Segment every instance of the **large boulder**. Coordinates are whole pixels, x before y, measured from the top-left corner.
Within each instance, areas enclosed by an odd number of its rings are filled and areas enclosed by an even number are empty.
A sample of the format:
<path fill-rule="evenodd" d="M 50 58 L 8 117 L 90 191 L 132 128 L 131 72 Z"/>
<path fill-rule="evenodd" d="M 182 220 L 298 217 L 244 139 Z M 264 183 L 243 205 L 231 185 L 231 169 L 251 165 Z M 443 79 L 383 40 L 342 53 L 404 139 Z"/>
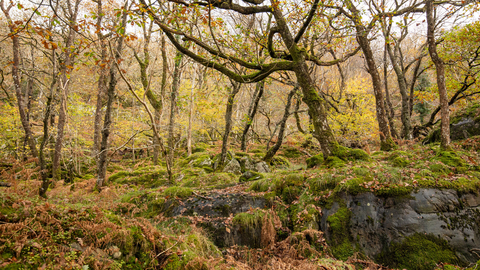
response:
<path fill-rule="evenodd" d="M 344 224 L 344 232 L 350 236 L 344 239 L 351 239 L 350 245 L 352 252 L 357 245 L 368 257 L 375 258 L 388 251 L 392 244 L 402 244 L 418 234 L 431 236 L 447 243 L 455 252 L 457 257 L 465 263 L 473 263 L 479 260 L 478 251 L 480 244 L 480 194 L 469 194 L 459 195 L 456 190 L 420 189 L 408 196 L 398 197 L 383 197 L 377 196 L 372 193 L 363 193 L 356 195 L 343 194 L 344 205 L 335 202 L 330 209 L 323 209 L 323 214 L 320 224 L 320 229 L 326 233 L 326 237 L 334 244 L 336 235 L 342 235 L 334 231 L 336 223 Z M 340 220 L 342 216 L 347 219 L 341 222 L 334 222 Z"/>
<path fill-rule="evenodd" d="M 229 161 L 228 161 L 223 170 L 223 172 L 236 174 L 237 175 L 241 175 L 242 173 L 241 166 L 239 162 L 234 158 Z"/>

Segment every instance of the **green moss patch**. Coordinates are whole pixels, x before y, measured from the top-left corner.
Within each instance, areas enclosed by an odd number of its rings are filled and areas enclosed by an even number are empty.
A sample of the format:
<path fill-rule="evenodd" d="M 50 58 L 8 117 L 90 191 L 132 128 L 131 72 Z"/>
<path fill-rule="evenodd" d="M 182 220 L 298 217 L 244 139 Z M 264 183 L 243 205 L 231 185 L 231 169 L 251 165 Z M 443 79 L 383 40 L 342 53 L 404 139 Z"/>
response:
<path fill-rule="evenodd" d="M 318 166 L 322 164 L 324 160 L 323 157 L 323 155 L 324 154 L 320 153 L 316 155 L 306 159 L 307 167 L 308 168 L 312 168 L 316 166 Z"/>
<path fill-rule="evenodd" d="M 379 261 L 391 267 L 403 269 L 410 269 L 429 270 L 434 269 L 439 262 L 454 264 L 460 264 L 461 262 L 455 254 L 455 251 L 448 245 L 447 241 L 438 238 L 432 235 L 426 235 L 418 233 L 406 238 L 400 243 L 392 243 L 387 251 L 379 256 Z"/>
<path fill-rule="evenodd" d="M 288 168 L 292 165 L 291 164 L 285 157 L 281 156 L 274 156 L 269 164 L 277 168 L 287 169 Z"/>
<path fill-rule="evenodd" d="M 294 147 L 290 146 L 285 146 L 283 147 L 282 148 L 282 155 L 288 158 L 299 158 L 304 155 L 301 151 Z"/>
<path fill-rule="evenodd" d="M 452 167 L 464 167 L 466 166 L 466 162 L 454 152 L 452 151 L 439 151 L 436 155 L 432 160 L 440 161 L 441 162 L 446 165 Z"/>
<path fill-rule="evenodd" d="M 173 198 L 177 197 L 181 198 L 185 198 L 189 197 L 193 194 L 193 190 L 190 188 L 183 187 L 177 186 L 173 186 L 168 188 L 162 193 L 166 196 L 173 197 Z"/>
<path fill-rule="evenodd" d="M 143 167 L 131 172 L 127 171 L 121 171 L 114 174 L 109 177 L 107 181 L 122 184 L 127 184 L 144 185 L 145 187 L 152 188 L 157 187 L 163 185 L 167 183 L 167 172 L 163 167 L 159 166 L 149 166 L 147 167 Z"/>
<path fill-rule="evenodd" d="M 350 210 L 345 207 L 341 207 L 336 213 L 328 217 L 327 220 L 331 233 L 331 239 L 329 244 L 331 248 L 332 253 L 336 258 L 344 261 L 354 254 L 354 248 L 352 247 L 351 238 L 348 228 L 349 228 L 350 220 L 352 214 Z"/>

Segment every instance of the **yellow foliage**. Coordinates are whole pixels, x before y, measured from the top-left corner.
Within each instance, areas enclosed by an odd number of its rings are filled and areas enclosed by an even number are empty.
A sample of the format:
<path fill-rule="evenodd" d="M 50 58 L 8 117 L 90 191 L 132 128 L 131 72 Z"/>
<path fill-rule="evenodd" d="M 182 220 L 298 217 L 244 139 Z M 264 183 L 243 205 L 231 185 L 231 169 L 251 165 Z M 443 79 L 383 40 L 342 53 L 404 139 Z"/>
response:
<path fill-rule="evenodd" d="M 372 91 L 371 82 L 365 78 L 355 77 L 347 82 L 345 89 L 338 105 L 339 114 L 333 107 L 329 112 L 331 127 L 335 133 L 336 137 L 341 141 L 362 141 L 376 139 L 378 132 L 378 125 L 376 119 L 376 114 L 375 99 Z"/>

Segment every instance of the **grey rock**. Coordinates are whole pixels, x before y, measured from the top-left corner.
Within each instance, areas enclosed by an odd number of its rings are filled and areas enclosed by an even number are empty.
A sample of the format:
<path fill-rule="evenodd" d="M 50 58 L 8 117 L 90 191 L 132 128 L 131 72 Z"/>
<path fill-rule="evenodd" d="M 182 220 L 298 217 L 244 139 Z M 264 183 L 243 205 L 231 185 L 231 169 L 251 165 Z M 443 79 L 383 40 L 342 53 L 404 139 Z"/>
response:
<path fill-rule="evenodd" d="M 351 211 L 351 215 L 349 231 L 352 237 L 367 256 L 374 258 L 387 248 L 391 242 L 400 242 L 407 237 L 416 233 L 433 235 L 445 240 L 457 251 L 457 257 L 466 262 L 475 262 L 479 259 L 474 251 L 480 247 L 480 195 L 469 194 L 459 198 L 455 190 L 419 189 L 418 192 L 412 192 L 409 197 L 378 197 L 371 193 L 364 193 L 353 196 L 347 194 L 343 195 L 347 206 Z M 337 212 L 339 208 L 338 203 L 334 203 L 331 209 L 323 209 L 324 214 L 320 222 L 320 229 L 326 233 L 327 239 L 331 239 L 332 235 L 328 227 L 327 218 Z M 463 205 L 461 201 L 468 202 Z"/>
<path fill-rule="evenodd" d="M 255 163 L 255 169 L 254 171 L 262 173 L 270 173 L 271 171 L 267 163 L 263 161 L 262 161 Z"/>
<path fill-rule="evenodd" d="M 255 169 L 255 165 L 252 159 L 248 156 L 243 156 L 239 161 L 242 166 L 245 170 L 246 171 L 254 171 Z"/>
<path fill-rule="evenodd" d="M 223 172 L 232 173 L 237 175 L 241 175 L 242 174 L 241 167 L 240 163 L 235 159 L 231 159 L 226 165 L 223 170 Z"/>
<path fill-rule="evenodd" d="M 209 158 L 208 158 L 204 160 L 198 164 L 199 167 L 208 166 L 210 166 L 210 168 L 213 164 L 212 160 Z"/>
<path fill-rule="evenodd" d="M 480 135 L 480 121 L 477 120 L 477 121 L 471 118 L 462 118 L 458 123 L 450 125 L 450 129 L 451 139 L 454 140 L 459 140 L 468 138 L 473 136 Z"/>

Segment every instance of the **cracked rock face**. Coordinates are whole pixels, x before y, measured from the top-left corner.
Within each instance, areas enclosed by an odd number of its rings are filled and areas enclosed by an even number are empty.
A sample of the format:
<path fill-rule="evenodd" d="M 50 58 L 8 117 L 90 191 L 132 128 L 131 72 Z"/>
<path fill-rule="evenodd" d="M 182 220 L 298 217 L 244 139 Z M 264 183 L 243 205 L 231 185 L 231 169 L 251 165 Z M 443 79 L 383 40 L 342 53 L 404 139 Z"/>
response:
<path fill-rule="evenodd" d="M 344 195 L 344 199 L 352 214 L 349 227 L 349 232 L 354 242 L 360 246 L 367 256 L 374 258 L 387 248 L 391 242 L 400 242 L 407 237 L 416 233 L 433 235 L 447 241 L 456 251 L 457 255 L 462 261 L 475 263 L 480 259 L 480 195 L 474 194 L 465 194 L 459 196 L 455 190 L 421 189 L 417 192 L 412 192 L 409 197 L 378 197 L 371 193 L 364 193 L 356 195 Z M 324 209 L 324 214 L 320 223 L 321 230 L 325 232 L 328 240 L 332 237 L 328 227 L 327 218 L 335 213 L 341 207 L 335 202 L 331 209 Z"/>

